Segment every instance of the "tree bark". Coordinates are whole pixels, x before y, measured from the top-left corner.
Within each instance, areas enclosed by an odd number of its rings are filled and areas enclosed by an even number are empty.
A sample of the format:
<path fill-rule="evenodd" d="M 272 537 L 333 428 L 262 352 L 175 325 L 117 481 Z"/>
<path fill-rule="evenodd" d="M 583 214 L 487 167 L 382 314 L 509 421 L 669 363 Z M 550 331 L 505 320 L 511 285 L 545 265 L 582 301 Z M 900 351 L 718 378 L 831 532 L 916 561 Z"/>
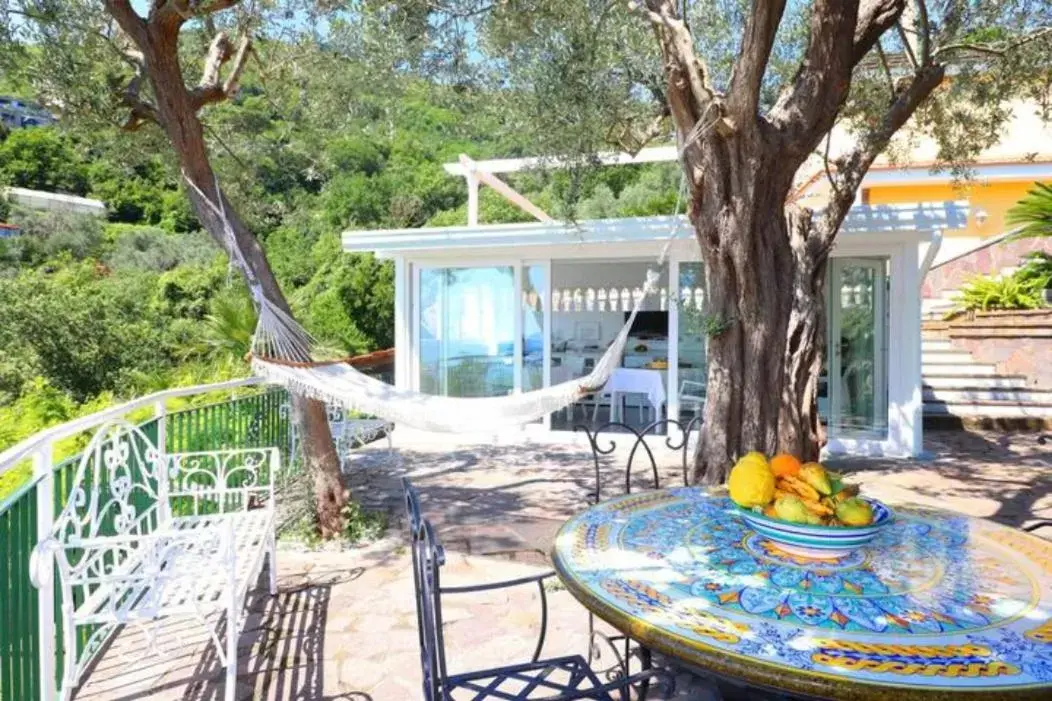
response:
<path fill-rule="evenodd" d="M 188 189 L 193 208 L 203 226 L 236 263 L 241 258 L 248 269 L 241 271 L 251 283 L 256 280 L 265 298 L 289 314 L 291 310 L 270 267 L 263 248 L 241 219 L 218 185 L 210 161 L 202 127 L 192 95 L 187 89 L 178 58 L 178 25 L 151 22 L 143 25 L 145 35 L 139 47 L 143 54 L 145 69 L 155 93 L 156 118 L 172 145 L 185 178 L 192 185 Z M 294 422 L 302 437 L 303 455 L 306 469 L 313 476 L 318 526 L 323 537 L 331 537 L 341 533 L 344 523 L 343 509 L 349 497 L 342 483 L 340 468 L 328 423 L 325 405 L 321 401 L 293 397 Z M 214 204 L 222 206 L 226 221 L 216 214 L 201 194 Z M 227 225 L 235 240 L 229 241 Z"/>
<path fill-rule="evenodd" d="M 702 252 L 707 292 L 704 312 L 708 336 L 708 388 L 693 478 L 696 483 L 721 484 L 736 457 L 752 450 L 768 452 L 778 444 L 782 405 L 777 391 L 783 384 L 789 322 L 795 283 L 787 222 L 782 213 L 793 175 L 774 162 L 762 136 L 758 132 L 725 138 L 715 133 L 700 146 L 700 172 L 715 173 L 718 164 L 736 177 L 703 177 L 693 186 L 690 217 Z"/>

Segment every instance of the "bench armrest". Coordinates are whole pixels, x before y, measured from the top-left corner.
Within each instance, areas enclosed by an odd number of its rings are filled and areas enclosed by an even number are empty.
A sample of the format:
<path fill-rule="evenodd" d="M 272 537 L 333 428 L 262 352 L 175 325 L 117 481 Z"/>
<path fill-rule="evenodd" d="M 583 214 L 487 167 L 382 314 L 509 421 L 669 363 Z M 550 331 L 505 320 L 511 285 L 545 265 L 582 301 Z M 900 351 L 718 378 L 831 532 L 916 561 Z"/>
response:
<path fill-rule="evenodd" d="M 57 553 L 63 549 L 63 545 L 56 539 L 51 536 L 38 542 L 31 552 L 29 566 L 29 575 L 31 583 L 36 589 L 41 590 L 51 586 L 53 570 L 52 564 Z"/>

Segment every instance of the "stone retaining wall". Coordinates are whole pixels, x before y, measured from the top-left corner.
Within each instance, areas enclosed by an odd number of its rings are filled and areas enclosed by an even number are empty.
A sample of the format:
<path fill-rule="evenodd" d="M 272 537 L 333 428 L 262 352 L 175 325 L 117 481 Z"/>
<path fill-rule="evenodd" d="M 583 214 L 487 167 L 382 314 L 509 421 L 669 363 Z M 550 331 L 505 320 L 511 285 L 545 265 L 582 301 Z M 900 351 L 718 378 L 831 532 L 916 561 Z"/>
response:
<path fill-rule="evenodd" d="M 1028 253 L 1039 251 L 1052 252 L 1052 238 L 1031 238 L 1000 242 L 973 252 L 932 269 L 925 278 L 922 288 L 922 298 L 937 298 L 944 292 L 958 289 L 977 275 L 996 275 L 1004 268 L 1019 266 L 1022 258 Z"/>
<path fill-rule="evenodd" d="M 1052 390 L 1052 309 L 1006 312 L 977 312 L 973 318 L 963 318 L 935 325 L 955 346 L 968 351 L 977 362 L 996 364 L 999 373 L 1025 376 L 1029 387 Z"/>

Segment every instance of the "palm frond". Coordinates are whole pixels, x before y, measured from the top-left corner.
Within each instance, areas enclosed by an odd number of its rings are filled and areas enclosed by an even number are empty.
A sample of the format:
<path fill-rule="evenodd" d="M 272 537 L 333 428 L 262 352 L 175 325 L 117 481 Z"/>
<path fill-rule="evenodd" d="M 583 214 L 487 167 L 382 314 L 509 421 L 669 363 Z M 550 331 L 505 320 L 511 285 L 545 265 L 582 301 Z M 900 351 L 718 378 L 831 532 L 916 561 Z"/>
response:
<path fill-rule="evenodd" d="M 1006 223 L 1010 226 L 1018 226 L 1020 230 L 1013 238 L 1023 238 L 1046 237 L 1052 236 L 1052 185 L 1041 183 L 1034 183 L 1034 187 L 1006 213 Z"/>

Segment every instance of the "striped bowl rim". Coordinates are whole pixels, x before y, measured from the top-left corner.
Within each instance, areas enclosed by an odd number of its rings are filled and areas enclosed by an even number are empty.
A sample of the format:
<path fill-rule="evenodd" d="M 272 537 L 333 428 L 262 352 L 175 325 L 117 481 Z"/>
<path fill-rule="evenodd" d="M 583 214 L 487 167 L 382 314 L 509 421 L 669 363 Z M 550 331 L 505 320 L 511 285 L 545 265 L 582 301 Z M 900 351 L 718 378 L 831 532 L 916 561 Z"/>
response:
<path fill-rule="evenodd" d="M 768 530 L 801 536 L 805 535 L 843 540 L 848 540 L 872 534 L 889 525 L 895 520 L 895 515 L 891 508 L 879 500 L 867 497 L 858 497 L 872 506 L 874 514 L 874 522 L 865 526 L 828 526 L 813 524 L 794 523 L 769 517 L 759 512 L 734 504 L 735 507 L 747 521 L 755 521 L 754 525 Z"/>

